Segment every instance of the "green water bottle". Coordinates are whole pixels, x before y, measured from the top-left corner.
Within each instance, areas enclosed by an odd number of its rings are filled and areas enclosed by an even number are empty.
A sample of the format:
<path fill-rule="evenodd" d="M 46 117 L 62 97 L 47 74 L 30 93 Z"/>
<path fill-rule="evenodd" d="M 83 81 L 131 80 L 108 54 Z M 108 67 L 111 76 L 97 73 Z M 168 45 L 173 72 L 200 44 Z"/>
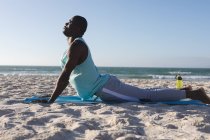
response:
<path fill-rule="evenodd" d="M 183 88 L 183 83 L 182 78 L 180 74 L 176 75 L 176 89 L 180 89 Z"/>

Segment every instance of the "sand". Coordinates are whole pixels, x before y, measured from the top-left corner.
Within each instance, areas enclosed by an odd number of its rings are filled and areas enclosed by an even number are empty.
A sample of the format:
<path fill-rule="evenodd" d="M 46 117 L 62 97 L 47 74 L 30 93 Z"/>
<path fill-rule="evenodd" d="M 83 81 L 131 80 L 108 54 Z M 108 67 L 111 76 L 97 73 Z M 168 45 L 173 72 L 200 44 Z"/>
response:
<path fill-rule="evenodd" d="M 90 140 L 95 139 L 110 140 L 114 139 L 119 140 L 142 139 L 149 140 L 168 139 L 205 140 L 210 139 L 210 106 L 180 105 L 173 106 L 167 105 L 157 105 L 133 103 L 111 104 L 99 103 L 101 104 L 75 104 L 71 103 L 65 104 L 27 104 L 23 103 L 23 99 L 35 95 L 44 95 L 52 93 L 58 76 L 36 76 L 0 75 L 0 139 L 3 140 L 43 139 L 56 140 L 64 140 L 83 139 Z M 149 88 L 156 87 L 165 87 L 174 88 L 175 81 L 169 80 L 158 80 L 120 79 L 129 84 L 141 87 Z M 210 94 L 210 81 L 183 81 L 186 85 L 191 84 L 194 89 L 202 87 Z M 71 86 L 62 93 L 66 95 L 75 93 Z"/>

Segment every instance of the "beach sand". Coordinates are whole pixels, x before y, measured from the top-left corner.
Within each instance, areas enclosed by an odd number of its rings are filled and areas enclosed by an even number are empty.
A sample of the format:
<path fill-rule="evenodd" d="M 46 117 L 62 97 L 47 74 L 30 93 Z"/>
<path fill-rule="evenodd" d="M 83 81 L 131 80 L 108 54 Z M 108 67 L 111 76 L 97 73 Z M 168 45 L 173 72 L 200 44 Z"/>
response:
<path fill-rule="evenodd" d="M 173 105 L 175 106 L 166 105 L 130 103 L 112 104 L 98 103 L 100 104 L 75 104 L 71 103 L 65 104 L 27 104 L 23 103 L 23 99 L 35 95 L 44 95 L 52 93 L 58 77 L 56 76 L 24 76 L 12 75 L 8 76 L 0 75 L 0 140 L 12 140 L 34 139 L 64 140 L 83 139 L 89 140 L 94 139 L 100 139 L 109 140 L 114 139 L 118 140 L 143 139 L 147 140 L 168 139 L 205 140 L 210 138 L 210 107 L 206 106 L 184 105 Z M 135 86 L 148 88 L 159 87 L 164 87 L 175 88 L 175 80 L 154 80 L 132 79 L 121 79 L 122 81 Z M 202 87 L 210 94 L 210 82 L 206 81 L 184 81 L 184 85 L 192 85 L 194 89 Z M 65 95 L 75 93 L 71 86 L 62 93 Z"/>

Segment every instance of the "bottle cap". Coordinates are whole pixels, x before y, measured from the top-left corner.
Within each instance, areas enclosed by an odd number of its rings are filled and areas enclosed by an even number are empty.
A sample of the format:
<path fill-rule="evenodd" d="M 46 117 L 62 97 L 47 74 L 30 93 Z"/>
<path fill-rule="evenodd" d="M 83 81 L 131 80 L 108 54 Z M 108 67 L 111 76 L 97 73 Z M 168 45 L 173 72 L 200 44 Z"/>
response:
<path fill-rule="evenodd" d="M 177 80 L 182 80 L 182 78 L 179 74 L 177 77 Z"/>

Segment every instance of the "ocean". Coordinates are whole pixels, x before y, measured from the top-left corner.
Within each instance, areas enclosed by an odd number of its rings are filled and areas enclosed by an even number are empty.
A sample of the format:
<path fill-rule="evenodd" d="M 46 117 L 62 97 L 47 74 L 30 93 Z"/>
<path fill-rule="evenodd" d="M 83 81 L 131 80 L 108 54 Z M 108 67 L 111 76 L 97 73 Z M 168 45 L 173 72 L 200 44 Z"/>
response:
<path fill-rule="evenodd" d="M 175 79 L 176 74 L 180 74 L 183 78 L 185 80 L 210 80 L 210 68 L 156 68 L 136 67 L 98 67 L 99 72 L 102 73 L 106 74 L 108 73 L 116 76 L 120 78 L 126 78 L 147 79 Z M 0 66 L 0 75 L 46 75 L 50 76 L 59 75 L 61 72 L 61 68 L 58 66 Z"/>

